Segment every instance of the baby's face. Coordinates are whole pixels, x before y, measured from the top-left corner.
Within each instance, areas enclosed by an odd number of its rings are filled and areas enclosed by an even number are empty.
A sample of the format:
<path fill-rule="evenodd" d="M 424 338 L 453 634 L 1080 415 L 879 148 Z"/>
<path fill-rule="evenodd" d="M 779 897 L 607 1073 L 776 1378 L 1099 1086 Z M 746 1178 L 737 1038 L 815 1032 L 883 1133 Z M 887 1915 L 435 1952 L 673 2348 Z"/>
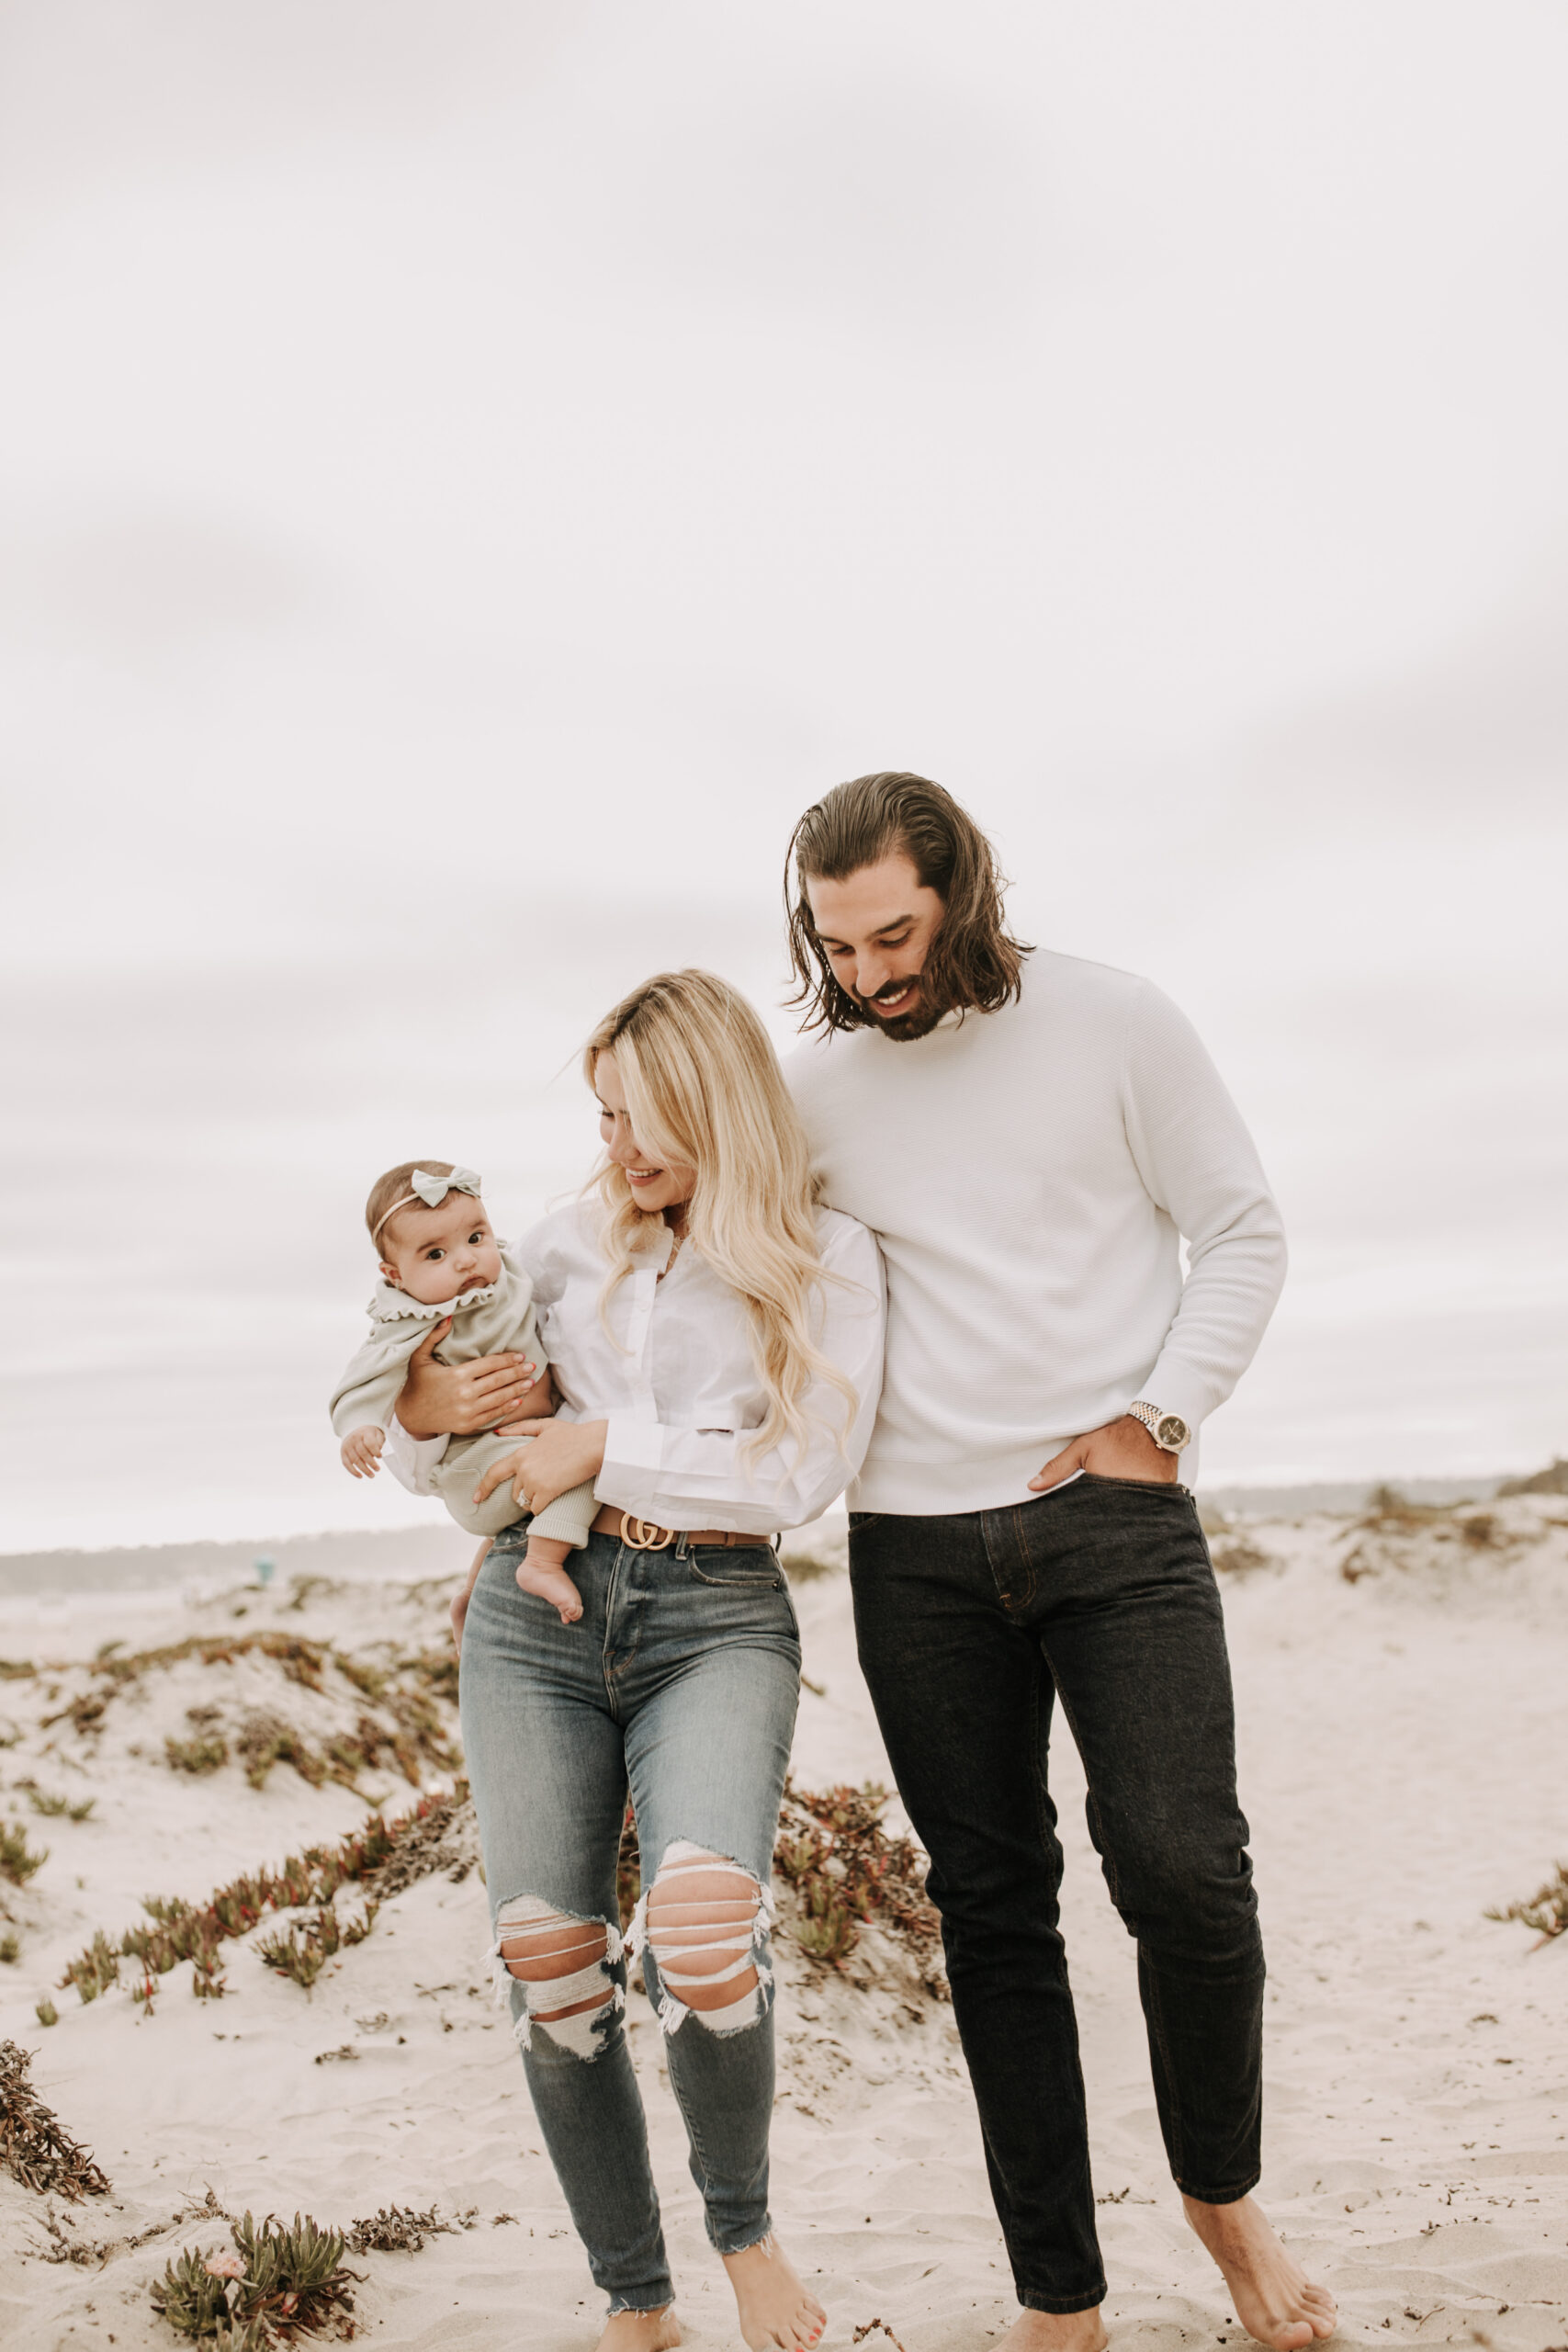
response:
<path fill-rule="evenodd" d="M 417 1204 L 399 1210 L 382 1234 L 382 1247 L 388 1253 L 379 1265 L 384 1279 L 423 1304 L 443 1304 L 499 1281 L 502 1271 L 499 1248 L 481 1203 L 469 1194 L 454 1191 L 434 1209 Z"/>

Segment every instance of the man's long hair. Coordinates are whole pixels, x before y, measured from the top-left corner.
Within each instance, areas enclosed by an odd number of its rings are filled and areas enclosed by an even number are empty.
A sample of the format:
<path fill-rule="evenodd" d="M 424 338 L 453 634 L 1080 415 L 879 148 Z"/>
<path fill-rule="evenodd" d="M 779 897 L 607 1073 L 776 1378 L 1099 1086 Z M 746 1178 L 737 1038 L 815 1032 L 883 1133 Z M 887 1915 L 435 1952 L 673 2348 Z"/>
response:
<path fill-rule="evenodd" d="M 946 908 L 919 978 L 922 1001 L 933 1011 L 994 1011 L 1020 996 L 1023 959 L 1033 950 L 1006 931 L 1003 898 L 1006 885 L 990 842 L 964 808 L 937 783 L 907 772 L 876 772 L 839 785 L 805 812 L 795 828 L 786 855 L 784 891 L 792 964 L 798 986 L 791 1002 L 808 1006 L 804 1027 L 831 1031 L 879 1025 L 833 976 L 813 921 L 805 886 L 809 878 L 838 881 L 890 855 L 903 854 L 912 862 L 921 884 L 939 892 Z"/>

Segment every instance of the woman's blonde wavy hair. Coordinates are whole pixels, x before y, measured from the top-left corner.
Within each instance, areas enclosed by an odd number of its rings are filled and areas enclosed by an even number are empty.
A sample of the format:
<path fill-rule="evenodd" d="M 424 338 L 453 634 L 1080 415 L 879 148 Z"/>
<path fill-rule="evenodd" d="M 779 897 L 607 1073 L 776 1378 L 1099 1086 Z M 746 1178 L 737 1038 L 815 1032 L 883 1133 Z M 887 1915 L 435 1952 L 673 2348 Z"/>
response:
<path fill-rule="evenodd" d="M 855 1390 L 817 1346 L 823 1271 L 814 1221 L 820 1190 L 811 1172 L 806 1136 L 771 1041 L 745 996 L 713 974 L 693 968 L 654 975 L 607 1013 L 587 1043 L 582 1062 L 587 1081 L 596 1091 L 598 1057 L 613 1052 L 637 1144 L 655 1162 L 692 1166 L 697 1177 L 687 1211 L 688 1242 L 746 1304 L 758 1370 L 770 1398 L 768 1415 L 747 1449 L 761 1455 L 787 1437 L 806 1440 L 802 1396 L 813 1379 L 827 1381 L 845 1398 L 844 1435 L 859 1406 Z M 664 1220 L 639 1209 L 623 1170 L 608 1159 L 591 1179 L 610 1211 L 604 1239 L 611 1268 L 600 1301 L 603 1315 L 643 1240 Z"/>

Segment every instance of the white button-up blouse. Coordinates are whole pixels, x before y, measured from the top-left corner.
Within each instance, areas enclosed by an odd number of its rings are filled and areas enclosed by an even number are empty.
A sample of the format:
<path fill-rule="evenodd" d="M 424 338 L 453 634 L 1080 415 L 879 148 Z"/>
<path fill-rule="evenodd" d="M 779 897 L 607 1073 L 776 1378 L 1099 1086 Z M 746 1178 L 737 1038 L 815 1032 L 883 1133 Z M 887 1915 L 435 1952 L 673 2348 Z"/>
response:
<path fill-rule="evenodd" d="M 760 1455 L 745 1442 L 767 1418 L 768 1399 L 754 1360 L 749 1320 L 742 1302 L 689 1244 L 670 1262 L 671 1241 L 654 1237 L 600 1313 L 607 1264 L 600 1238 L 604 1210 L 592 1199 L 576 1203 L 546 1217 L 525 1237 L 516 1252 L 534 1286 L 541 1352 L 552 1368 L 563 1419 L 607 1421 L 604 1460 L 594 1485 L 598 1499 L 673 1530 L 716 1528 L 761 1536 L 809 1522 L 828 1508 L 857 1475 L 870 1442 L 881 1386 L 885 1310 L 882 1264 L 874 1236 L 855 1219 L 824 1207 L 816 1216 L 824 1272 L 818 1345 L 855 1391 L 856 1408 L 825 1381 L 812 1382 L 800 1400 L 807 1430 L 804 1444 L 788 1438 Z M 401 1483 L 423 1492 L 446 1440 L 412 1441 L 394 1419 L 386 1458 Z"/>

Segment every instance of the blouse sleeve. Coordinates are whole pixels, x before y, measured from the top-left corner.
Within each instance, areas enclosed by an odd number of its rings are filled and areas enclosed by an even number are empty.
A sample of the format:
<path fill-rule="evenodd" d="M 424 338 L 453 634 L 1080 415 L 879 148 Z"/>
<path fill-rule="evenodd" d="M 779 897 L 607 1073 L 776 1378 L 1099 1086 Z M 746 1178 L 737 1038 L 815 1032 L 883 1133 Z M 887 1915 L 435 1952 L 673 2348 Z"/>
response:
<path fill-rule="evenodd" d="M 433 1493 L 432 1474 L 444 1456 L 450 1440 L 446 1434 L 424 1440 L 415 1440 L 403 1427 L 393 1409 L 385 1426 L 386 1443 L 383 1459 L 396 1480 L 412 1493 L 427 1496 Z"/>
<path fill-rule="evenodd" d="M 761 1536 L 807 1523 L 827 1510 L 857 1475 L 870 1442 L 882 1382 L 885 1309 L 884 1277 L 879 1250 L 868 1230 L 849 1217 L 835 1217 L 825 1240 L 820 1350 L 854 1391 L 853 1408 L 839 1389 L 822 1378 L 810 1383 L 800 1402 L 807 1433 L 803 1443 L 787 1437 L 765 1453 L 748 1452 L 748 1433 L 681 1427 L 619 1412 L 608 1418 L 604 1464 L 594 1487 L 599 1499 L 663 1526 L 727 1528 Z"/>

